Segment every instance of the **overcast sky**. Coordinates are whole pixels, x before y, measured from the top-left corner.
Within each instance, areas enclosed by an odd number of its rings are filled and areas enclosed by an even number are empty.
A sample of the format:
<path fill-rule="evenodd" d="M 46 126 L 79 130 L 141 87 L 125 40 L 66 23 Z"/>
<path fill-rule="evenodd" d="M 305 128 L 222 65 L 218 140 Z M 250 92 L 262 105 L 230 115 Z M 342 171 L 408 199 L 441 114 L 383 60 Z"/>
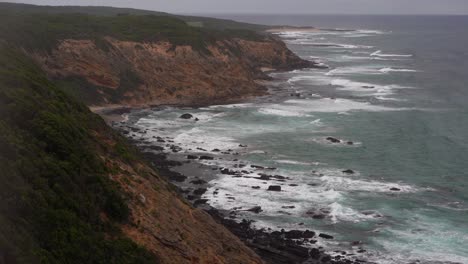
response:
<path fill-rule="evenodd" d="M 111 0 L 107 1 L 101 0 L 11 0 L 5 2 L 18 2 L 45 5 L 93 5 L 125 7 L 163 11 L 174 13 L 255 13 L 288 14 L 294 13 L 299 14 L 324 14 L 395 14 L 468 14 L 468 0 Z"/>

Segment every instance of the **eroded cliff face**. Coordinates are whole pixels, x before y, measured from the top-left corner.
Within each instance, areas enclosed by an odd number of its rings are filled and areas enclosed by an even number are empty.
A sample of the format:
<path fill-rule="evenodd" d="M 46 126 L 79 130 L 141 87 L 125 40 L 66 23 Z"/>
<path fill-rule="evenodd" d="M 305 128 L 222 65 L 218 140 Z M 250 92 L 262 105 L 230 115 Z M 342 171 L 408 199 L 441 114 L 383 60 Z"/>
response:
<path fill-rule="evenodd" d="M 102 41 L 64 39 L 51 53 L 34 53 L 34 57 L 51 78 L 67 83 L 71 90 L 91 105 L 121 104 L 131 106 L 142 106 L 166 104 L 191 105 L 199 105 L 235 101 L 251 96 L 264 94 L 266 89 L 259 84 L 257 80 L 268 78 L 263 71 L 270 69 L 283 70 L 307 67 L 312 63 L 301 59 L 291 52 L 282 41 L 267 35 L 263 41 L 255 41 L 239 39 L 227 39 L 208 46 L 205 51 L 195 50 L 189 46 L 174 46 L 167 42 L 142 43 L 106 38 Z"/>
<path fill-rule="evenodd" d="M 236 263 L 255 264 L 264 262 L 257 255 L 224 227 L 214 221 L 211 216 L 201 209 L 195 209 L 179 196 L 173 186 L 145 163 L 137 160 L 129 162 L 110 154 L 106 149 L 114 149 L 115 141 L 101 132 L 96 132 L 96 140 L 102 144 L 102 158 L 108 168 L 112 168 L 111 179 L 119 184 L 127 197 L 127 202 L 131 211 L 131 223 L 122 226 L 123 233 L 135 242 L 155 254 L 161 263 L 174 264 L 194 263 L 207 264 L 219 264 Z"/>

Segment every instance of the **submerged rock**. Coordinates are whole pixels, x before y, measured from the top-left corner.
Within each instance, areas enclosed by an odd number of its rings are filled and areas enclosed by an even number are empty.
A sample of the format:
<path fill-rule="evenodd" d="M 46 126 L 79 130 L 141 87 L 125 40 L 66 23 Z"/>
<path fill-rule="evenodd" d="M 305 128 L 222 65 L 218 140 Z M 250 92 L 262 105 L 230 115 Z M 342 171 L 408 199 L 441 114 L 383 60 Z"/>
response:
<path fill-rule="evenodd" d="M 349 169 L 341 171 L 346 174 L 354 174 L 355 172 L 353 170 Z"/>
<path fill-rule="evenodd" d="M 185 119 L 189 119 L 193 118 L 193 115 L 192 115 L 188 113 L 184 113 L 186 114 L 182 114 L 179 118 Z"/>
<path fill-rule="evenodd" d="M 333 137 L 328 137 L 325 139 L 333 143 L 339 143 L 342 141 L 338 139 Z"/>
<path fill-rule="evenodd" d="M 401 191 L 401 189 L 399 188 L 394 187 L 389 190 L 393 191 Z"/>

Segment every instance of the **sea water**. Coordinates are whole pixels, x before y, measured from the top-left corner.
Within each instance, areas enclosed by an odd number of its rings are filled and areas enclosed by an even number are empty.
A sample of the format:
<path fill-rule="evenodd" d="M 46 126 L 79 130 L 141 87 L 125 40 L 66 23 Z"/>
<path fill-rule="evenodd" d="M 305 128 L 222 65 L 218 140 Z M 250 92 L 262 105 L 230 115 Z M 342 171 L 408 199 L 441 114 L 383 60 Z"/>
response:
<path fill-rule="evenodd" d="M 343 248 L 353 251 L 352 241 L 361 241 L 365 258 L 378 263 L 468 263 L 468 16 L 232 16 L 238 20 L 268 24 L 283 24 L 348 30 L 326 30 L 315 32 L 283 32 L 278 34 L 296 54 L 305 59 L 320 61 L 330 69 L 306 69 L 272 74 L 276 81 L 269 86 L 270 95 L 233 105 L 223 105 L 192 109 L 162 108 L 130 114 L 133 125 L 150 130 L 144 137 L 151 142 L 155 136 L 169 137 L 183 149 L 179 156 L 189 153 L 209 154 L 218 158 L 201 161 L 204 165 L 241 170 L 237 165 L 246 164 L 244 177 L 236 178 L 213 170 L 208 192 L 204 195 L 215 208 L 229 210 L 238 207 L 262 206 L 262 213 L 240 213 L 239 218 L 253 219 L 258 227 L 277 229 L 310 229 L 333 235 L 336 239 L 318 242 L 330 250 Z M 285 181 L 263 181 L 256 178 L 260 172 L 287 177 Z M 192 113 L 199 121 L 179 119 L 180 114 Z M 266 191 L 269 185 L 281 185 L 282 192 Z M 273 171 L 253 169 L 250 165 L 278 168 Z M 339 139 L 341 143 L 332 143 L 327 137 Z M 231 151 L 228 156 L 214 150 Z M 350 168 L 355 173 L 343 173 Z"/>

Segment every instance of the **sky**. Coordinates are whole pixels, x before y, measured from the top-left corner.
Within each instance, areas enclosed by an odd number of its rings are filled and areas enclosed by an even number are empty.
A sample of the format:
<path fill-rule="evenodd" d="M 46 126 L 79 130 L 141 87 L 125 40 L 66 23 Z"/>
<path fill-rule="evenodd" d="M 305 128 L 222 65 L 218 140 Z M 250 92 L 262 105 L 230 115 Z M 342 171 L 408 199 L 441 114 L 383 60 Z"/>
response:
<path fill-rule="evenodd" d="M 245 13 L 266 14 L 468 14 L 468 0 L 110 0 L 106 1 L 102 0 L 10 0 L 6 2 L 28 3 L 42 5 L 94 5 L 103 6 L 126 7 L 162 11 L 173 13 L 189 13 L 208 14 L 212 13 L 239 14 Z"/>

